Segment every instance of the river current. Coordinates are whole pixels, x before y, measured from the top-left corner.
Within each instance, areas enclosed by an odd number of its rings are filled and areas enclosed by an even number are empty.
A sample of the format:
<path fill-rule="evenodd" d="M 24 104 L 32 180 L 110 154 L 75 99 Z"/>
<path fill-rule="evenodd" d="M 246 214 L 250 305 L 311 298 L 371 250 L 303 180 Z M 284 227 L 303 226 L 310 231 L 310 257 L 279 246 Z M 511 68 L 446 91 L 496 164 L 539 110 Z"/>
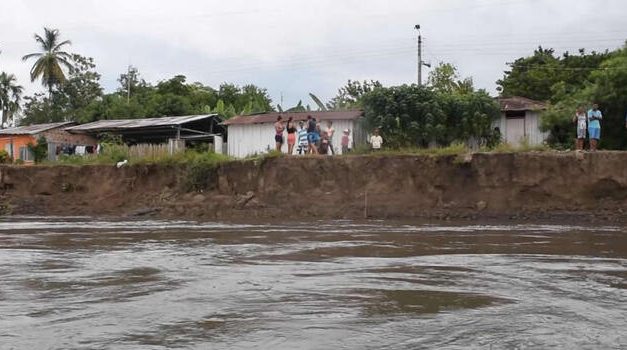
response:
<path fill-rule="evenodd" d="M 382 221 L 327 221 L 242 224 L 169 221 L 114 221 L 86 218 L 55 218 L 23 217 L 0 219 L 0 349 L 500 349 L 627 349 L 627 227 L 604 225 L 527 224 L 487 222 L 483 224 Z"/>

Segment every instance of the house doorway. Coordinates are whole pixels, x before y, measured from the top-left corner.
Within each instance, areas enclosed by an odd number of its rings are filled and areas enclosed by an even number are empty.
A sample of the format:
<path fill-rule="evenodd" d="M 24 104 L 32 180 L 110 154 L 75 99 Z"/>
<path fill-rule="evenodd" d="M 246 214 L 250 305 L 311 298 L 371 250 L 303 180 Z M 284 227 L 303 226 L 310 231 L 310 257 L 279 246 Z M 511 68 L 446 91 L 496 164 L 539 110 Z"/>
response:
<path fill-rule="evenodd" d="M 515 146 L 519 146 L 523 141 L 526 137 L 526 126 L 525 111 L 521 112 L 507 112 L 506 117 L 506 141 L 511 145 Z"/>

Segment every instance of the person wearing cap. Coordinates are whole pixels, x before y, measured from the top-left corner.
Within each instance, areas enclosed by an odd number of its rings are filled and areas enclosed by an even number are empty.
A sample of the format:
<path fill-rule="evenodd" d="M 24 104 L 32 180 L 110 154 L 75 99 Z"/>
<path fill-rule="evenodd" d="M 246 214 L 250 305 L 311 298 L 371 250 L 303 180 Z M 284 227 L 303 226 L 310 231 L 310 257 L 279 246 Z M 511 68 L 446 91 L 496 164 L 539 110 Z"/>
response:
<path fill-rule="evenodd" d="M 342 154 L 346 154 L 349 153 L 351 143 L 350 142 L 350 131 L 349 129 L 345 129 L 343 132 L 343 135 L 341 140 L 341 144 Z"/>

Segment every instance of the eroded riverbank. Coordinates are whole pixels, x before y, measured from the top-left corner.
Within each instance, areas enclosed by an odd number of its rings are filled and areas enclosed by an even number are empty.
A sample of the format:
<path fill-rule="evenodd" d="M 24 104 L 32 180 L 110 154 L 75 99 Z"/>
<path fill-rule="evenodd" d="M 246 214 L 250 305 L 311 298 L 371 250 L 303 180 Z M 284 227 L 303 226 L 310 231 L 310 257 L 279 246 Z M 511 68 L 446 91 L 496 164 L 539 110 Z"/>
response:
<path fill-rule="evenodd" d="M 579 154 L 569 153 L 476 154 L 465 156 L 377 156 L 281 158 L 225 163 L 192 175 L 181 166 L 141 165 L 118 169 L 111 166 L 62 166 L 0 167 L 0 184 L 4 213 L 18 215 L 109 215 L 116 216 L 151 215 L 164 218 L 224 219 L 277 218 L 396 218 L 426 217 L 445 218 L 562 218 L 627 221 L 627 152 L 603 152 Z M 189 188 L 189 176 L 194 176 L 194 191 Z"/>

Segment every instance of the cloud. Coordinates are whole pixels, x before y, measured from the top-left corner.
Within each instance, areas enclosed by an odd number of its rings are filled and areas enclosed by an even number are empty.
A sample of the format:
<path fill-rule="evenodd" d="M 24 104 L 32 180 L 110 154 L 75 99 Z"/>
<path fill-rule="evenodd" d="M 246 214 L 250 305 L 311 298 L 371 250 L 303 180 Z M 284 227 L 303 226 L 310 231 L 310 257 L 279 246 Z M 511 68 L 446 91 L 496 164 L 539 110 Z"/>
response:
<path fill-rule="evenodd" d="M 622 14 L 627 12 L 627 4 L 619 0 L 586 1 L 500 0 L 421 0 L 316 1 L 256 0 L 206 1 L 196 0 L 161 1 L 57 1 L 29 0 L 4 3 L 0 16 L 0 69 L 14 73 L 30 93 L 40 88 L 39 84 L 30 84 L 28 78 L 29 64 L 21 62 L 21 55 L 37 50 L 32 34 L 41 31 L 44 25 L 60 29 L 64 38 L 73 40 L 72 50 L 95 59 L 107 90 L 115 90 L 117 77 L 130 64 L 136 65 L 147 80 L 156 81 L 183 73 L 191 80 L 214 86 L 222 82 L 253 83 L 269 89 L 276 102 L 283 92 L 286 105 L 295 104 L 311 91 L 328 100 L 347 79 L 377 79 L 388 84 L 413 83 L 416 78 L 416 47 L 414 25 L 420 22 L 425 40 L 424 59 L 435 63 L 442 61 L 456 63 L 463 76 L 473 76 L 477 86 L 493 91 L 508 61 L 530 53 L 539 45 L 572 51 L 584 47 L 600 50 L 616 48 L 623 43 L 627 29 Z"/>

